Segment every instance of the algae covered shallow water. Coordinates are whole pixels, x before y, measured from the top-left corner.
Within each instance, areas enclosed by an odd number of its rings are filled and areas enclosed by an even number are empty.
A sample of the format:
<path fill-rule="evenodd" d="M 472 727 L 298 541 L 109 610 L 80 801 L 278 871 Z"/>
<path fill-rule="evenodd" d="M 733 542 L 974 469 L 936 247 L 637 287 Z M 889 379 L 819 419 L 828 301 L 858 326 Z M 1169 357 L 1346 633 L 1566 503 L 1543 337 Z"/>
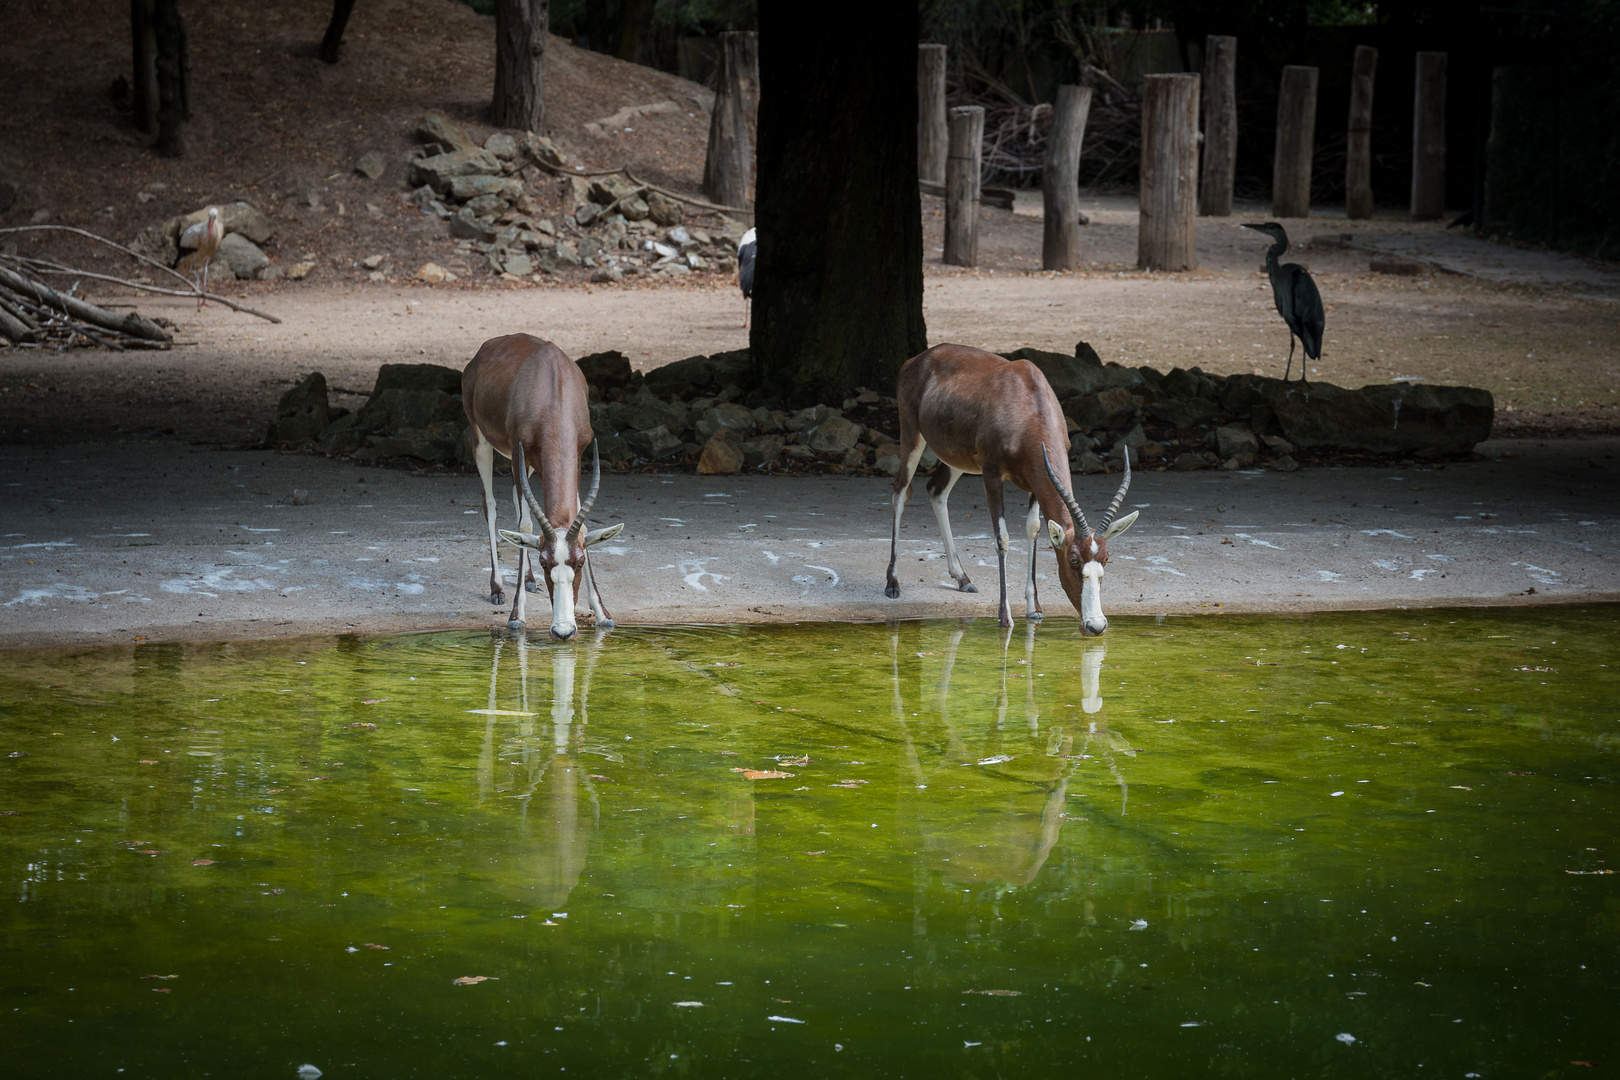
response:
<path fill-rule="evenodd" d="M 0 1038 L 18 1075 L 282 1077 L 312 1063 L 328 1076 L 1015 1076 L 1054 1066 L 1098 1076 L 1544 1076 L 1616 1060 L 1620 917 L 1616 631 L 1620 609 L 1573 610 L 1417 612 L 1286 619 L 1114 620 L 1106 639 L 1081 639 L 1072 618 L 1003 633 L 992 620 L 796 627 L 625 629 L 567 646 L 474 634 L 12 654 L 0 672 Z"/>

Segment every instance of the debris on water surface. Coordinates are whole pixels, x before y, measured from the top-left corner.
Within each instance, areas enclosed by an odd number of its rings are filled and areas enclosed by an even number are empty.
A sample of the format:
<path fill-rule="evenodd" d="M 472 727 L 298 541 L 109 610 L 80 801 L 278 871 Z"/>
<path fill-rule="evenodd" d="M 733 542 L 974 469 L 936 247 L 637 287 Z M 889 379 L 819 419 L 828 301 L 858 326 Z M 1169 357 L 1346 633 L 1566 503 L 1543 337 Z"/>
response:
<path fill-rule="evenodd" d="M 774 779 L 788 778 L 793 777 L 794 773 L 777 770 L 757 770 L 738 767 L 733 767 L 730 771 L 741 774 L 749 780 Z"/>
<path fill-rule="evenodd" d="M 209 866 L 214 865 L 215 861 L 210 859 L 202 858 L 192 860 L 191 865 L 196 866 Z"/>
<path fill-rule="evenodd" d="M 373 943 L 364 943 L 365 948 L 376 950 L 388 950 L 392 947 Z"/>
<path fill-rule="evenodd" d="M 305 1064 L 298 1067 L 297 1074 L 300 1080 L 318 1080 L 323 1075 L 322 1070 L 311 1064 Z"/>
<path fill-rule="evenodd" d="M 484 981 L 489 981 L 498 979 L 498 977 L 474 976 L 466 976 L 453 979 L 453 985 L 475 985 Z"/>
<path fill-rule="evenodd" d="M 679 1001 L 674 1003 L 674 1007 L 702 1007 L 703 1003 L 700 1001 Z"/>
<path fill-rule="evenodd" d="M 1207 1026 L 1207 1022 L 1199 1021 L 1189 1021 L 1181 1022 L 1180 1027 L 1187 1028 Z"/>
<path fill-rule="evenodd" d="M 795 756 L 785 755 L 778 755 L 775 759 L 780 765 L 807 766 L 812 762 L 808 755 L 799 755 Z"/>
<path fill-rule="evenodd" d="M 140 759 L 138 763 L 145 765 L 157 764 L 159 762 L 155 759 Z"/>
<path fill-rule="evenodd" d="M 1335 1036 L 1336 1040 L 1348 1046 L 1356 1042 L 1356 1037 L 1349 1033 L 1340 1033 Z"/>
<path fill-rule="evenodd" d="M 799 1024 L 806 1024 L 805 1020 L 777 1015 L 771 1015 L 767 1017 L 768 1021 L 777 1022 Z"/>
<path fill-rule="evenodd" d="M 361 703 L 371 705 L 388 702 L 390 699 L 363 699 Z"/>
<path fill-rule="evenodd" d="M 500 716 L 531 717 L 535 715 L 533 712 L 529 712 L 489 709 L 475 709 L 466 711 L 470 714 Z"/>
<path fill-rule="evenodd" d="M 982 1042 L 972 1041 L 964 1041 L 963 1046 L 964 1049 L 983 1045 Z"/>
<path fill-rule="evenodd" d="M 1013 755 L 1002 754 L 998 754 L 979 760 L 976 764 L 980 766 L 998 764 L 1014 760 Z"/>
<path fill-rule="evenodd" d="M 361 722 L 357 722 L 346 725 L 352 729 L 375 730 L 377 725 L 373 723 Z"/>
<path fill-rule="evenodd" d="M 1020 991 L 1005 989 L 987 989 L 983 990 L 973 989 L 963 991 L 964 994 L 977 994 L 989 996 L 1008 997 L 1014 997 L 1021 996 L 1022 992 Z"/>
<path fill-rule="evenodd" d="M 1146 929 L 1149 924 L 1146 920 L 1138 918 L 1132 921 L 1128 929 L 1135 931 Z"/>
<path fill-rule="evenodd" d="M 142 979 L 167 980 L 175 979 L 180 977 L 176 974 L 165 975 L 149 974 L 141 976 Z"/>

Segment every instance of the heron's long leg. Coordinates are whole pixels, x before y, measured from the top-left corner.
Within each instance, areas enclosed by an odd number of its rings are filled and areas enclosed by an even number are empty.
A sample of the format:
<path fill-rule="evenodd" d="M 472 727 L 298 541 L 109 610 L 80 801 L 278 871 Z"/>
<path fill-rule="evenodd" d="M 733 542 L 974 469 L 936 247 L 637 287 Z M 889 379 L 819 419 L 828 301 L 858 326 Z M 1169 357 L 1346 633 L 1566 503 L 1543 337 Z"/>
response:
<path fill-rule="evenodd" d="M 1284 382 L 1288 382 L 1288 377 L 1291 370 L 1292 357 L 1295 346 L 1295 336 L 1290 328 L 1290 350 L 1288 356 L 1288 361 L 1285 370 Z M 1302 371 L 1302 379 L 1303 377 L 1303 369 Z"/>

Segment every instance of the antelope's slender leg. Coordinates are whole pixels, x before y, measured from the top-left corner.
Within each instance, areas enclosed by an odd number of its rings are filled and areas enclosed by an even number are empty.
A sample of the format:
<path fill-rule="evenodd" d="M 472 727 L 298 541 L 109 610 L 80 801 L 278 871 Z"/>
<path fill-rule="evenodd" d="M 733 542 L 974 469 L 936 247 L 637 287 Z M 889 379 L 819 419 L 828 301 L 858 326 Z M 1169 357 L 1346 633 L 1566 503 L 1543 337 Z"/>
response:
<path fill-rule="evenodd" d="M 475 426 L 474 431 L 474 456 L 482 486 L 483 510 L 488 532 L 491 570 L 489 599 L 492 604 L 498 606 L 504 602 L 504 592 L 500 570 L 496 521 L 496 505 L 493 487 L 493 473 L 495 449 Z"/>
<path fill-rule="evenodd" d="M 529 548 L 520 546 L 518 562 L 518 587 L 514 590 L 515 598 L 509 617 L 508 630 L 519 630 L 524 628 L 526 621 L 526 599 L 527 591 L 523 585 L 524 579 L 529 569 L 530 557 Z M 519 529 L 526 532 L 533 527 L 532 519 L 523 499 L 520 487 L 520 479 L 514 462 L 513 475 L 514 501 L 519 513 Z"/>
<path fill-rule="evenodd" d="M 521 492 L 520 479 L 516 473 L 515 462 L 513 466 L 514 501 L 515 509 L 519 519 L 519 530 L 532 533 L 534 522 L 531 510 Z M 528 556 L 525 549 L 524 560 L 528 567 L 526 574 L 521 569 L 517 580 L 521 589 L 530 592 L 538 591 L 534 570 L 539 561 Z M 534 475 L 534 468 L 526 466 L 527 470 L 530 475 Z M 544 499 L 543 484 L 539 498 Z"/>
<path fill-rule="evenodd" d="M 957 582 L 960 591 L 973 593 L 978 591 L 962 567 L 956 551 L 948 515 L 948 500 L 951 490 L 964 472 L 941 462 L 931 475 L 928 485 L 928 490 L 946 553 L 948 571 Z"/>
<path fill-rule="evenodd" d="M 1007 595 L 1007 559 L 1010 543 L 1006 525 L 1003 486 L 1000 469 L 989 461 L 985 461 L 984 478 L 987 503 L 995 536 L 1000 584 L 998 610 L 999 626 L 1007 629 L 1012 623 Z"/>
<path fill-rule="evenodd" d="M 586 591 L 586 601 L 593 615 L 596 629 L 612 629 L 616 624 L 601 598 L 599 590 L 594 579 L 594 573 L 588 551 L 584 562 L 583 585 Z"/>
<path fill-rule="evenodd" d="M 922 439 L 913 434 L 914 444 L 909 451 L 903 452 L 901 468 L 896 472 L 891 498 L 892 510 L 891 555 L 887 571 L 885 596 L 892 599 L 900 597 L 900 589 L 896 574 L 898 533 L 903 512 L 911 497 L 911 486 L 916 468 L 926 446 Z"/>
<path fill-rule="evenodd" d="M 1043 616 L 1039 601 L 1036 580 L 1037 561 L 1039 549 L 1037 539 L 1044 531 L 1042 527 L 1042 514 L 1036 497 L 1031 494 L 1025 529 L 1030 554 L 1029 571 L 1025 589 L 1026 609 L 1026 619 L 1033 621 L 1041 620 Z"/>

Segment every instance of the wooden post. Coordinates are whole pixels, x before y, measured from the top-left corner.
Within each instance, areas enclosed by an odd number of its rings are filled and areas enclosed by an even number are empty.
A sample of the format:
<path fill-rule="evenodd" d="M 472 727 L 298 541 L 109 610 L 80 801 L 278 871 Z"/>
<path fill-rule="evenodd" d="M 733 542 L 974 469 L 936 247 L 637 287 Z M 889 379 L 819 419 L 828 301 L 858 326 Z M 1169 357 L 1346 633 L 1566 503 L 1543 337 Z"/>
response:
<path fill-rule="evenodd" d="M 1378 53 L 1370 46 L 1358 46 L 1355 50 L 1349 115 L 1346 206 L 1348 219 L 1370 219 L 1373 215 L 1373 197 L 1371 183 L 1371 147 L 1370 142 L 1374 85 Z"/>
<path fill-rule="evenodd" d="M 756 32 L 728 32 L 720 34 L 719 83 L 713 111 L 704 173 L 703 190 L 706 198 L 722 205 L 745 207 L 753 205 L 751 191 L 754 162 L 754 130 L 757 123 L 758 94 L 758 36 Z"/>
<path fill-rule="evenodd" d="M 1210 35 L 1206 38 L 1204 82 L 1204 115 L 1205 127 L 1199 199 L 1199 213 L 1206 216 L 1229 216 L 1232 212 L 1237 136 L 1235 69 L 1237 38 L 1230 36 Z"/>
<path fill-rule="evenodd" d="M 1273 216 L 1279 218 L 1300 218 L 1309 216 L 1312 161 L 1314 149 L 1314 125 L 1319 71 L 1316 67 L 1289 65 L 1283 69 L 1278 105 L 1277 128 L 1274 157 Z"/>
<path fill-rule="evenodd" d="M 1196 269 L 1196 211 L 1198 180 L 1197 134 L 1200 76 L 1196 74 L 1145 75 L 1143 86 L 1141 154 L 1140 158 L 1138 267 L 1172 271 Z"/>
<path fill-rule="evenodd" d="M 919 178 L 935 183 L 944 183 L 948 151 L 948 128 L 946 110 L 946 78 L 947 46 L 939 44 L 919 44 L 918 49 L 918 164 Z"/>
<path fill-rule="evenodd" d="M 158 132 L 155 149 L 160 156 L 178 157 L 184 154 L 183 130 L 184 98 L 182 83 L 184 58 L 182 22 L 177 0 L 156 0 L 153 15 L 156 56 L 155 64 L 158 89 L 157 124 Z"/>
<path fill-rule="evenodd" d="M 1414 92 L 1413 157 L 1411 199 L 1411 215 L 1414 220 L 1432 220 L 1442 216 L 1445 208 L 1446 150 L 1445 125 L 1447 54 L 1442 52 L 1417 52 L 1416 57 L 1416 72 Z"/>
<path fill-rule="evenodd" d="M 970 267 L 976 265 L 978 211 L 982 144 L 985 110 L 980 106 L 954 107 L 949 112 L 949 148 L 946 172 L 944 263 Z"/>
<path fill-rule="evenodd" d="M 1080 263 L 1079 238 L 1080 203 L 1078 192 L 1079 163 L 1092 94 L 1092 87 L 1065 85 L 1059 87 L 1048 142 L 1048 152 L 1043 165 L 1044 226 L 1042 260 L 1044 270 L 1074 269 Z"/>

